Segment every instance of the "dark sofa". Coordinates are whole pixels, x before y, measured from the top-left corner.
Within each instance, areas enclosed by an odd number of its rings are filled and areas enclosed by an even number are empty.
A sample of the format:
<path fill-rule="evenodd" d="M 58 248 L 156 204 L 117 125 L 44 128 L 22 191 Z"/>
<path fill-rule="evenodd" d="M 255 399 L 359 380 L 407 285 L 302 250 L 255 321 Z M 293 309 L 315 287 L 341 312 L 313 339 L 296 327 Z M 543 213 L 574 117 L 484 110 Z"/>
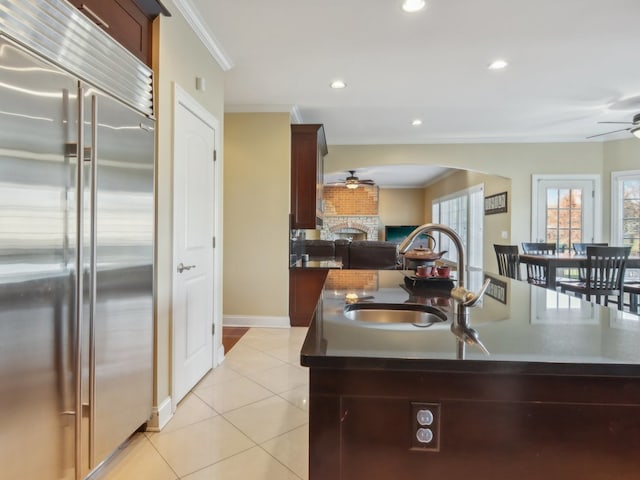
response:
<path fill-rule="evenodd" d="M 338 239 L 336 240 L 302 240 L 302 248 L 298 249 L 304 254 L 308 254 L 311 258 L 318 257 L 333 257 L 342 259 L 343 268 L 348 269 L 395 269 L 399 268 L 399 264 L 397 254 L 397 246 L 395 243 L 382 241 L 351 241 L 344 239 Z"/>

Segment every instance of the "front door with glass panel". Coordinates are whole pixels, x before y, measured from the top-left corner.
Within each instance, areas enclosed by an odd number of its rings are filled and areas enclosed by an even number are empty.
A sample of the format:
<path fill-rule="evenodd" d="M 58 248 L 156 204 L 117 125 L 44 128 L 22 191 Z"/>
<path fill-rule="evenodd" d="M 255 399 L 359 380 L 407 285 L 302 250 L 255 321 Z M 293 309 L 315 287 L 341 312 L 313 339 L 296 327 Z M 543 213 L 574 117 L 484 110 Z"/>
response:
<path fill-rule="evenodd" d="M 534 178 L 533 186 L 534 194 L 534 200 L 532 204 L 532 241 L 555 243 L 559 251 L 570 251 L 574 243 L 587 243 L 596 241 L 595 237 L 597 212 L 595 198 L 599 196 L 598 187 L 596 179 L 548 178 Z"/>
<path fill-rule="evenodd" d="M 640 170 L 630 171 L 612 172 L 612 231 L 611 238 L 614 245 L 627 245 L 631 246 L 631 255 L 634 256 L 640 255 Z"/>

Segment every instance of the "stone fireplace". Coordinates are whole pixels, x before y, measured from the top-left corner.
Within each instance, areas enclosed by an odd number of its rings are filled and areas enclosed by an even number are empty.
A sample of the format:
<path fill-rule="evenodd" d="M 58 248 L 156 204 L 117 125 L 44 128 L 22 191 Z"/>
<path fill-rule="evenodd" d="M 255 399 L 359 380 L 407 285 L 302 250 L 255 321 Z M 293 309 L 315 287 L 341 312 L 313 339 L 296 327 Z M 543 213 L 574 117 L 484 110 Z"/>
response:
<path fill-rule="evenodd" d="M 325 186 L 323 191 L 324 211 L 323 226 L 319 237 L 324 240 L 347 239 L 355 241 L 362 240 L 374 241 L 379 239 L 379 227 L 378 204 L 379 192 L 376 186 L 361 186 L 356 189 L 349 189 L 342 186 Z"/>

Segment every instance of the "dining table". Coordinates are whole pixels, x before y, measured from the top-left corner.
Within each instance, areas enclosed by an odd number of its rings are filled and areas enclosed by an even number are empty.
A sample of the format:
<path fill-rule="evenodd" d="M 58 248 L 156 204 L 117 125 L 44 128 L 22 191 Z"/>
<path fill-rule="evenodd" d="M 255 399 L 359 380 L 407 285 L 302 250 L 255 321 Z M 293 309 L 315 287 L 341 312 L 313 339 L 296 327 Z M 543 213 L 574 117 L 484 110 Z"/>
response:
<path fill-rule="evenodd" d="M 520 264 L 542 265 L 546 270 L 546 274 L 547 281 L 546 288 L 550 288 L 555 289 L 557 278 L 557 273 L 558 269 L 566 268 L 573 269 L 586 268 L 587 264 L 587 256 L 575 254 L 574 252 L 561 252 L 554 254 L 546 254 L 542 255 L 536 254 L 519 254 Z M 640 256 L 629 256 L 626 263 L 626 269 L 635 268 L 640 268 Z"/>

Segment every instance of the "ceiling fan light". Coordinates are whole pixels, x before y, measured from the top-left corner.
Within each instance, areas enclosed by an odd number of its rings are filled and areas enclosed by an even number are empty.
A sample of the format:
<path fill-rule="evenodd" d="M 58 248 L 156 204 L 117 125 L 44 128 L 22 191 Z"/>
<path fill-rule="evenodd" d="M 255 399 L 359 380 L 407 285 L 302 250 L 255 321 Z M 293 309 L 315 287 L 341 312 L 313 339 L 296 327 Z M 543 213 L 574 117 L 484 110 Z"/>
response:
<path fill-rule="evenodd" d="M 358 180 L 351 180 L 347 179 L 345 183 L 346 188 L 350 189 L 354 189 L 358 188 L 359 184 Z"/>
<path fill-rule="evenodd" d="M 639 126 L 632 128 L 630 131 L 631 134 L 635 136 L 635 137 L 640 139 L 640 126 Z"/>

